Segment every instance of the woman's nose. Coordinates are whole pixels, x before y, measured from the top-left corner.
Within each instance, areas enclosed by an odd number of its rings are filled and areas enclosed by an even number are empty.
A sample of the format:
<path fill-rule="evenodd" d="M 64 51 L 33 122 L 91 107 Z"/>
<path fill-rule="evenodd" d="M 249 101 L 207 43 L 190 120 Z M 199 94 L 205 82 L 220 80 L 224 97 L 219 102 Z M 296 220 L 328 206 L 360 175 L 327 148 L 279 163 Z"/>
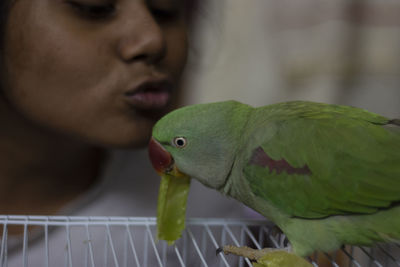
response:
<path fill-rule="evenodd" d="M 144 61 L 150 64 L 154 63 L 162 59 L 165 55 L 167 46 L 165 36 L 161 26 L 153 16 L 150 11 L 146 6 L 141 6 L 141 8 L 136 10 L 130 14 L 128 14 L 124 22 L 121 26 L 121 36 L 118 45 L 118 52 L 123 61 L 127 62 L 136 61 Z"/>

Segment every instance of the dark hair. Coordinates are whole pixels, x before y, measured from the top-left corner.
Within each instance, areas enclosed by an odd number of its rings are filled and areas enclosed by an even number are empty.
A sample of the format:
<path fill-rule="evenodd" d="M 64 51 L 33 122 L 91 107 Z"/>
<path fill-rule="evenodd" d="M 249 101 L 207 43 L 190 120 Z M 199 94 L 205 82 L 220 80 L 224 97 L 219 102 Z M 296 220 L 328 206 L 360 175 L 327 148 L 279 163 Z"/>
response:
<path fill-rule="evenodd" d="M 4 42 L 5 31 L 8 15 L 9 9 L 13 0 L 0 0 L 0 64 L 3 64 L 2 63 L 2 58 Z M 1 76 L 1 72 L 0 74 Z"/>
<path fill-rule="evenodd" d="M 11 3 L 11 0 L 0 0 L 0 39 L 1 43 L 0 44 L 2 48 L 4 35 L 5 26 L 7 19 L 8 15 L 9 7 Z"/>
<path fill-rule="evenodd" d="M 3 52 L 4 42 L 6 23 L 7 21 L 9 8 L 12 0 L 0 0 L 0 96 L 1 96 L 3 92 L 2 87 L 3 89 L 3 75 L 4 71 L 3 58 Z"/>
<path fill-rule="evenodd" d="M 185 3 L 186 15 L 189 21 L 191 21 L 193 19 L 194 15 L 196 12 L 198 8 L 199 4 L 199 0 L 187 0 L 183 3 Z"/>

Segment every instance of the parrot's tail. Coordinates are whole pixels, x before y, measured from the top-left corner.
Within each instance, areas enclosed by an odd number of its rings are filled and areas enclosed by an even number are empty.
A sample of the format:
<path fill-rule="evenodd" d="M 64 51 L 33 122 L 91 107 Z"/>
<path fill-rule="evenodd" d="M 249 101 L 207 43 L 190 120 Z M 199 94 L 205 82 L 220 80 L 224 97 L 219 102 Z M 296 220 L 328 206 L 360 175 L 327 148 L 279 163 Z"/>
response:
<path fill-rule="evenodd" d="M 400 119 L 393 119 L 391 120 L 387 123 L 395 125 L 400 126 Z"/>
<path fill-rule="evenodd" d="M 400 134 L 400 119 L 392 119 L 388 121 L 383 127 L 387 129 L 392 132 L 395 132 L 396 134 Z"/>

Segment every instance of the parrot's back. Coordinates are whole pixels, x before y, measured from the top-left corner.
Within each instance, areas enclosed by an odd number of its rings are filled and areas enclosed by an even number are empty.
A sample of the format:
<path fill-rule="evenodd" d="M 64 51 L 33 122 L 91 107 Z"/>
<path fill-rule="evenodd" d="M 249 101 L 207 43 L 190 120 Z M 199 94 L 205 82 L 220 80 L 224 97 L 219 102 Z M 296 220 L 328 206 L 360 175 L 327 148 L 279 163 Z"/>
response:
<path fill-rule="evenodd" d="M 242 173 L 231 179 L 238 180 L 228 193 L 272 220 L 284 231 L 298 254 L 306 255 L 316 250 L 333 250 L 343 244 L 370 245 L 378 241 L 400 240 L 400 120 L 392 120 L 359 108 L 310 102 L 287 102 L 254 109 L 242 135 L 244 146 L 241 151 L 243 155 L 237 158 L 236 171 Z"/>

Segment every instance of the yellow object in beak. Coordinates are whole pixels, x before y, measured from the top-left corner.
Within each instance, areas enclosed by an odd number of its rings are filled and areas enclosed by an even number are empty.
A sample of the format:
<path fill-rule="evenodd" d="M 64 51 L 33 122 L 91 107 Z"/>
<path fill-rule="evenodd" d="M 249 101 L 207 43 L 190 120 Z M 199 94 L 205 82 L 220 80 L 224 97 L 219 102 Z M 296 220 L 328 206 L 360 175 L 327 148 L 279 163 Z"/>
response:
<path fill-rule="evenodd" d="M 185 227 L 185 222 L 187 199 L 190 186 L 190 177 L 180 172 L 174 165 L 171 170 L 165 173 L 161 173 L 161 180 L 158 199 L 157 216 L 157 239 L 167 241 L 169 245 L 173 245 L 174 241 L 180 238 Z"/>

